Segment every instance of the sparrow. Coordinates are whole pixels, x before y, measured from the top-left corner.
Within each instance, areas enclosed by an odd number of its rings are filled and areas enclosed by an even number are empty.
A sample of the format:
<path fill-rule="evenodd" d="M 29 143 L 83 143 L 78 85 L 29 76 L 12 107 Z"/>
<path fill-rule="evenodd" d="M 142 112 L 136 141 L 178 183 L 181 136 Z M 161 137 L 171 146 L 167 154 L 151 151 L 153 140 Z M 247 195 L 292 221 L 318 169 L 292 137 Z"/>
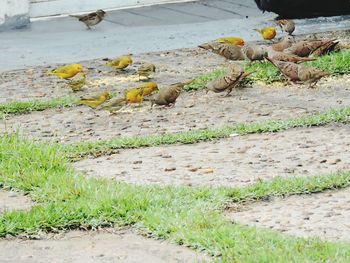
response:
<path fill-rule="evenodd" d="M 100 9 L 94 12 L 84 15 L 69 15 L 72 17 L 78 18 L 78 20 L 82 22 L 86 25 L 88 29 L 91 29 L 91 27 L 96 25 L 102 21 L 103 20 L 106 13 L 106 12 Z"/>
<path fill-rule="evenodd" d="M 275 21 L 280 27 L 282 31 L 282 32 L 286 32 L 288 35 L 292 35 L 293 31 L 294 33 L 295 28 L 295 24 L 293 20 L 287 19 L 281 19 L 283 20 L 279 20 Z"/>

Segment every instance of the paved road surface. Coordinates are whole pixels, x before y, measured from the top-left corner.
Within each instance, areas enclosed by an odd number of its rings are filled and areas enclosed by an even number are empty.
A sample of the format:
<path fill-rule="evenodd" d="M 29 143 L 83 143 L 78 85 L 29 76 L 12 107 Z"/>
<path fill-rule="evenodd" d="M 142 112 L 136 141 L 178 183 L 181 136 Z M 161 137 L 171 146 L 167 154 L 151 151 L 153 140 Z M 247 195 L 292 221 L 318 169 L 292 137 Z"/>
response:
<path fill-rule="evenodd" d="M 83 24 L 70 17 L 64 17 L 35 21 L 26 29 L 0 33 L 0 71 L 22 68 L 29 66 L 42 65 L 57 63 L 66 63 L 103 57 L 112 57 L 127 53 L 138 53 L 187 47 L 194 46 L 206 41 L 225 35 L 234 35 L 241 36 L 248 40 L 256 40 L 260 37 L 251 29 L 267 25 L 276 15 L 272 13 L 262 13 L 255 5 L 253 0 L 202 0 L 193 2 L 169 4 L 112 11 L 108 12 L 107 21 L 100 24 L 93 30 L 86 30 Z M 297 20 L 297 29 L 296 34 L 350 28 L 350 22 L 349 17 L 334 17 L 305 20 Z"/>

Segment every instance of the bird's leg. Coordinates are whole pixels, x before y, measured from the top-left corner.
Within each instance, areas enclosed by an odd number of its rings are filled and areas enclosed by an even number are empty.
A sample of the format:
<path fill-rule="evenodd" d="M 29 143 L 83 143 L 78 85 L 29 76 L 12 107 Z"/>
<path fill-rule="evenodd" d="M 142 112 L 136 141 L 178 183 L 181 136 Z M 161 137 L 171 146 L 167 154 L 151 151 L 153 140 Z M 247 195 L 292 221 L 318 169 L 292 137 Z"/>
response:
<path fill-rule="evenodd" d="M 175 105 L 175 103 L 171 103 L 166 107 L 169 108 L 173 108 Z"/>
<path fill-rule="evenodd" d="M 223 97 L 228 97 L 230 94 L 232 90 L 233 89 L 229 89 Z"/>
<path fill-rule="evenodd" d="M 317 82 L 315 81 L 310 83 L 308 88 L 315 88 L 315 86 Z"/>

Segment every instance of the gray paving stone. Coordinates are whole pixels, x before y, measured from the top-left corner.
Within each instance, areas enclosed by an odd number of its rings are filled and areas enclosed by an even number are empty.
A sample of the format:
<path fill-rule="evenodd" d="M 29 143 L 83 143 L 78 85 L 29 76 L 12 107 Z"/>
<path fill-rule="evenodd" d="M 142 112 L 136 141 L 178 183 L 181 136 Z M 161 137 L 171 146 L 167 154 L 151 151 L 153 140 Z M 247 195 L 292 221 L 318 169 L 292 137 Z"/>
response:
<path fill-rule="evenodd" d="M 273 229 L 288 234 L 307 238 L 312 237 L 316 237 L 327 240 L 338 241 L 350 241 L 350 225 L 349 221 L 350 215 L 350 188 L 348 188 L 309 195 L 293 196 L 285 198 L 276 198 L 267 202 L 258 202 L 243 206 L 237 211 L 233 211 L 227 212 L 226 216 L 233 221 L 248 225 Z"/>
<path fill-rule="evenodd" d="M 33 204 L 33 203 L 28 197 L 24 196 L 17 192 L 0 190 L 0 213 L 7 211 L 22 209 L 26 210 L 30 208 Z"/>

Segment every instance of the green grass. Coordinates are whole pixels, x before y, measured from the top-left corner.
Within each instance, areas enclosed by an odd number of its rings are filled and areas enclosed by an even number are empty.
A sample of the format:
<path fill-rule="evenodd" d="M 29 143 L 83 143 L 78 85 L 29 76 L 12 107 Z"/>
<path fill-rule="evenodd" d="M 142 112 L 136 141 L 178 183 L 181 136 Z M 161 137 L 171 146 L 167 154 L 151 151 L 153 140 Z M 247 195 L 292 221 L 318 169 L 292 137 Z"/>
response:
<path fill-rule="evenodd" d="M 233 126 L 226 126 L 219 128 L 203 129 L 176 133 L 139 137 L 122 137 L 106 140 L 102 140 L 90 142 L 80 142 L 62 146 L 64 150 L 71 159 L 74 160 L 80 159 L 86 156 L 98 156 L 113 153 L 119 149 L 132 148 L 148 147 L 160 145 L 167 145 L 179 143 L 184 144 L 188 144 L 219 139 L 229 137 L 230 134 L 235 133 L 242 135 L 255 133 L 278 132 L 292 128 L 318 126 L 325 125 L 331 123 L 342 123 L 349 122 L 350 118 L 350 107 L 346 107 L 339 109 L 334 109 L 305 116 L 301 116 L 293 119 L 276 121 L 268 121 L 244 124 L 240 124 Z"/>
<path fill-rule="evenodd" d="M 32 198 L 38 204 L 29 211 L 12 211 L 0 215 L 0 238 L 9 235 L 35 235 L 41 231 L 55 231 L 79 228 L 94 228 L 100 226 L 134 226 L 144 233 L 156 237 L 167 239 L 178 244 L 182 244 L 205 251 L 209 254 L 218 256 L 216 260 L 222 262 L 348 262 L 350 258 L 350 244 L 325 242 L 317 239 L 305 239 L 286 236 L 277 232 L 234 224 L 226 220 L 222 215 L 222 210 L 229 202 L 240 202 L 263 199 L 274 196 L 316 192 L 349 186 L 350 180 L 350 172 L 315 177 L 286 179 L 276 178 L 271 181 L 263 182 L 241 189 L 235 188 L 226 188 L 212 189 L 208 188 L 137 186 L 92 178 L 85 178 L 76 173 L 71 167 L 64 154 L 56 144 L 34 143 L 14 135 L 7 135 L 0 138 L 0 183 L 5 188 L 15 188 L 21 190 Z"/>
<path fill-rule="evenodd" d="M 350 51 L 343 51 L 341 52 L 334 52 L 324 56 L 318 58 L 317 60 L 305 63 L 307 65 L 316 67 L 329 72 L 334 75 L 350 74 Z M 246 82 L 249 83 L 260 81 L 269 84 L 275 82 L 285 81 L 286 80 L 282 75 L 270 62 L 258 62 L 250 63 L 250 62 L 244 64 L 245 71 L 250 72 L 255 72 L 246 78 Z M 197 90 L 204 89 L 206 84 L 210 81 L 215 79 L 225 74 L 225 69 L 217 69 L 210 73 L 205 75 L 198 76 L 191 84 L 186 86 L 186 90 Z"/>
<path fill-rule="evenodd" d="M 65 97 L 61 98 L 55 98 L 47 100 L 42 101 L 44 100 L 22 101 L 16 101 L 5 103 L 0 104 L 0 115 L 3 114 L 20 114 L 29 113 L 35 111 L 42 111 L 48 109 L 60 107 L 71 107 L 77 105 L 78 99 L 73 97 Z"/>

